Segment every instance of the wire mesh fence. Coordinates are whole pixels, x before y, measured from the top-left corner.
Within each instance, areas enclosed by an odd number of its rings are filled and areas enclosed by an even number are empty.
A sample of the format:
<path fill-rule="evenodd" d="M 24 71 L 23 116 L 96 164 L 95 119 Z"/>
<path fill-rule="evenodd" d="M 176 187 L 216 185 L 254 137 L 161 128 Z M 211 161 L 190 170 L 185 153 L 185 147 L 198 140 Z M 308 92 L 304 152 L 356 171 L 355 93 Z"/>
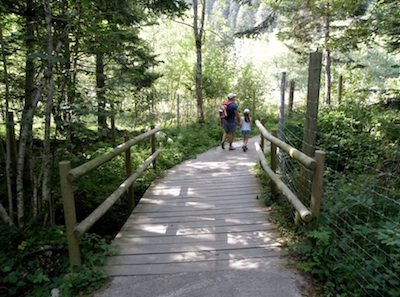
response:
<path fill-rule="evenodd" d="M 352 292 L 352 296 L 400 296 L 400 150 L 399 146 L 400 132 L 398 111 L 381 109 L 376 106 L 354 105 L 343 107 L 321 110 L 319 115 L 317 144 L 315 148 L 326 152 L 326 168 L 324 176 L 324 196 L 318 230 L 308 233 L 319 247 L 313 252 L 308 252 L 314 256 L 306 260 L 303 268 L 328 280 L 324 285 L 337 292 Z M 281 152 L 279 156 L 282 179 L 303 201 L 309 201 L 309 192 L 301 187 L 309 188 L 311 180 L 302 180 L 301 168 L 298 163 Z M 284 135 L 285 142 L 298 149 L 302 148 L 305 114 L 299 113 L 287 120 L 281 128 L 280 135 Z"/>

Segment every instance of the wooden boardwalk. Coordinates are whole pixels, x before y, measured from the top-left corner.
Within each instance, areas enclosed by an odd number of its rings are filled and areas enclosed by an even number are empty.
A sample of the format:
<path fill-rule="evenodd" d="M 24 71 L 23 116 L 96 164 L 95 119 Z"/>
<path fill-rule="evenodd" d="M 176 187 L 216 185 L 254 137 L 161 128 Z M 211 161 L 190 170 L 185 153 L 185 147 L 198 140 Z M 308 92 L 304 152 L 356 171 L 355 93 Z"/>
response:
<path fill-rule="evenodd" d="M 236 151 L 224 150 L 217 148 L 183 163 L 168 171 L 166 175 L 153 183 L 146 192 L 136 208 L 113 242 L 118 254 L 110 258 L 106 269 L 110 276 L 152 275 L 219 270 L 245 270 L 258 269 L 270 264 L 272 259 L 279 257 L 280 244 L 274 231 L 274 226 L 269 223 L 267 210 L 262 204 L 262 187 L 252 171 L 257 160 L 253 142 L 249 146 L 250 150 L 244 153 L 238 142 Z"/>
<path fill-rule="evenodd" d="M 245 153 L 240 149 L 240 142 L 236 151 L 231 151 L 215 148 L 175 167 L 151 185 L 128 220 L 114 240 L 114 246 L 119 253 L 109 259 L 106 269 L 111 277 L 107 286 L 94 294 L 95 297 L 251 297 L 302 297 L 299 287 L 306 286 L 304 281 L 294 270 L 289 268 L 281 256 L 281 245 L 274 227 L 269 223 L 268 212 L 262 203 L 261 186 L 253 171 L 257 159 L 252 138 L 249 152 Z"/>

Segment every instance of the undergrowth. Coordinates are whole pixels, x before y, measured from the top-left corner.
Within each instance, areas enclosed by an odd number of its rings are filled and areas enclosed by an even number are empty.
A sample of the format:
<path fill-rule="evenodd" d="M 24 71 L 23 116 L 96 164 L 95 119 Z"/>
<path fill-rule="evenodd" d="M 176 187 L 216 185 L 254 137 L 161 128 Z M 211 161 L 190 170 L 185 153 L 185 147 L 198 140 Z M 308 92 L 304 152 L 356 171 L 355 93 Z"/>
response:
<path fill-rule="evenodd" d="M 320 112 L 318 124 L 318 148 L 326 152 L 326 168 L 324 176 L 324 198 L 321 210 L 321 217 L 316 228 L 294 225 L 293 210 L 284 199 L 273 200 L 268 192 L 265 196 L 266 203 L 272 206 L 272 216 L 282 233 L 287 236 L 291 253 L 298 263 L 297 267 L 313 276 L 318 283 L 320 296 L 339 296 L 343 297 L 358 296 L 400 296 L 400 236 L 399 232 L 400 210 L 400 195 L 398 190 L 400 185 L 400 163 L 399 146 L 400 132 L 399 111 L 383 109 L 378 106 L 349 105 Z M 294 135 L 302 135 L 303 127 L 302 121 L 304 117 L 301 113 L 298 117 L 293 117 L 287 125 Z"/>
<path fill-rule="evenodd" d="M 44 217 L 40 215 L 23 230 L 0 223 L 0 241 L 5 244 L 0 245 L 0 296 L 51 296 L 52 289 L 58 292 L 60 297 L 80 296 L 89 295 L 103 285 L 107 277 L 101 268 L 107 256 L 111 253 L 109 243 L 125 222 L 129 214 L 127 208 L 127 199 L 124 195 L 83 237 L 80 245 L 82 256 L 82 268 L 69 268 L 67 243 L 60 189 L 57 164 L 54 164 L 54 176 L 56 209 L 55 214 L 56 224 L 51 226 L 43 226 Z M 156 162 L 156 169 L 148 169 L 135 181 L 134 186 L 135 200 L 139 201 L 141 197 L 153 180 L 162 175 L 166 170 L 211 148 L 219 146 L 223 132 L 222 128 L 215 123 L 202 124 L 193 123 L 179 129 L 175 128 L 164 128 L 165 137 L 161 137 L 157 145 L 163 150 Z M 125 178 L 124 155 L 116 157 L 74 183 L 74 193 L 77 212 L 77 222 L 81 221 L 88 215 L 123 182 Z M 93 137 L 78 146 L 68 143 L 57 142 L 55 150 L 64 152 L 63 159 L 71 160 L 72 166 L 76 167 L 94 158 L 112 150 L 115 144 L 104 140 L 99 142 Z M 144 141 L 132 147 L 132 169 L 138 168 L 150 155 L 150 141 Z M 139 132 L 132 132 L 131 137 L 138 136 Z M 239 132 L 236 141 L 241 137 Z M 254 127 L 253 135 L 257 134 Z"/>

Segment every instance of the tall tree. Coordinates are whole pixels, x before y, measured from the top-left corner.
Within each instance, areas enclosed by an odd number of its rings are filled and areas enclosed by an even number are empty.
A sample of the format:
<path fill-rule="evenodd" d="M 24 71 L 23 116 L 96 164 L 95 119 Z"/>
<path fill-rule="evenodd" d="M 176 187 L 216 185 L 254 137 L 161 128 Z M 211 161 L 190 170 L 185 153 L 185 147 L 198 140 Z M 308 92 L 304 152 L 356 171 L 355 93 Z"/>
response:
<path fill-rule="evenodd" d="M 370 2 L 367 0 L 312 0 L 308 1 L 298 0 L 284 0 L 280 1 L 264 0 L 270 8 L 270 14 L 266 15 L 264 20 L 256 26 L 238 34 L 241 35 L 251 36 L 255 34 L 260 34 L 270 28 L 277 21 L 279 31 L 278 36 L 287 46 L 295 52 L 301 55 L 308 55 L 309 52 L 318 50 L 324 52 L 325 62 L 325 103 L 329 105 L 331 102 L 331 68 L 332 60 L 331 56 L 334 51 L 346 51 L 349 45 L 355 45 L 354 38 L 345 34 L 351 27 L 351 23 L 357 22 L 360 16 L 364 16 Z M 245 0 L 236 0 L 243 4 L 250 2 Z"/>
<path fill-rule="evenodd" d="M 368 10 L 368 17 L 365 21 L 360 24 L 363 30 L 363 35 L 368 38 L 372 37 L 376 39 L 382 38 L 387 48 L 391 52 L 400 52 L 400 26 L 399 17 L 400 5 L 400 1 L 396 0 L 384 0 L 380 1 L 373 1 L 370 6 Z"/>
<path fill-rule="evenodd" d="M 304 1 L 297 0 L 293 1 L 282 1 L 278 10 L 281 16 L 280 20 L 281 28 L 279 36 L 287 45 L 295 51 L 301 54 L 307 54 L 311 51 L 320 50 L 324 50 L 325 84 L 325 104 L 330 105 L 331 101 L 331 60 L 332 51 L 341 51 L 341 45 L 347 29 L 349 29 L 351 22 L 360 16 L 364 15 L 367 8 L 368 1 L 364 0 L 322 0 Z"/>
<path fill-rule="evenodd" d="M 17 186 L 17 210 L 18 226 L 23 227 L 25 223 L 25 213 L 24 192 L 24 188 L 23 177 L 27 142 L 29 135 L 31 131 L 31 127 L 33 120 L 34 113 L 41 98 L 44 91 L 45 87 L 46 78 L 50 75 L 47 71 L 41 75 L 42 77 L 40 83 L 34 94 L 33 99 L 29 108 L 24 115 L 23 121 L 30 124 L 23 125 L 21 126 L 20 140 L 18 153 L 17 172 L 16 186 Z M 63 40 L 59 40 L 51 58 L 53 59 L 57 58 L 60 53 L 61 49 L 63 45 Z M 78 7 L 74 7 L 69 18 L 73 19 L 77 15 L 78 11 Z M 68 35 L 71 29 L 72 24 L 68 23 L 65 29 L 65 34 Z"/>
<path fill-rule="evenodd" d="M 4 75 L 5 95 L 5 111 L 2 115 L 6 123 L 6 175 L 7 191 L 8 199 L 9 215 L 1 203 L 0 204 L 0 216 L 3 220 L 11 225 L 13 222 L 13 203 L 12 190 L 11 167 L 11 138 L 10 129 L 9 125 L 11 124 L 8 119 L 10 95 L 10 90 L 8 74 L 8 68 L 6 56 L 5 42 L 4 42 L 2 26 L 0 23 L 0 36 L 1 54 L 3 66 Z"/>
<path fill-rule="evenodd" d="M 194 24 L 193 28 L 194 30 L 194 34 L 196 50 L 196 90 L 197 104 L 199 123 L 205 123 L 203 107 L 202 82 L 202 53 L 203 39 L 205 20 L 206 0 L 200 0 L 201 9 L 200 16 L 198 11 L 199 7 L 199 3 L 197 0 L 193 0 Z"/>

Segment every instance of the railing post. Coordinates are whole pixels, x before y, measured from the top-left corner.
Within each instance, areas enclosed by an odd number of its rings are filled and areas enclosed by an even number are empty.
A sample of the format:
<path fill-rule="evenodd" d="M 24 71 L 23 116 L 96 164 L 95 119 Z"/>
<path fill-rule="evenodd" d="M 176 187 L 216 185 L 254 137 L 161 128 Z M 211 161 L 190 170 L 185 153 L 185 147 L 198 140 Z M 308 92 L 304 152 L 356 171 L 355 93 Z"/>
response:
<path fill-rule="evenodd" d="M 265 140 L 262 134 L 260 134 L 260 145 L 263 152 L 265 153 Z"/>
<path fill-rule="evenodd" d="M 288 116 L 291 116 L 291 114 L 293 110 L 294 93 L 295 87 L 295 81 L 293 80 L 291 80 L 290 83 L 288 105 Z"/>
<path fill-rule="evenodd" d="M 305 121 L 303 142 L 302 149 L 303 153 L 313 158 L 315 155 L 315 150 L 317 131 L 318 117 L 319 101 L 322 58 L 322 53 L 318 52 L 310 53 L 310 58 L 308 74 L 307 106 L 307 112 Z M 310 190 L 311 172 L 307 169 L 301 166 L 301 183 L 298 194 L 303 203 L 308 203 L 310 196 L 311 188 Z"/>
<path fill-rule="evenodd" d="M 310 207 L 314 217 L 318 220 L 320 216 L 320 207 L 322 198 L 323 190 L 323 176 L 325 164 L 325 152 L 323 151 L 317 150 L 315 153 L 315 157 L 317 164 L 317 166 L 314 173 L 312 183 L 312 191 L 311 196 Z"/>
<path fill-rule="evenodd" d="M 74 197 L 73 190 L 71 182 L 67 178 L 67 174 L 71 169 L 71 165 L 70 161 L 60 161 L 59 164 L 59 170 L 63 203 L 66 228 L 68 244 L 68 249 L 70 264 L 72 266 L 81 266 L 81 258 L 79 244 L 79 240 L 74 235 L 74 230 L 76 223 L 76 214 Z"/>
<path fill-rule="evenodd" d="M 340 106 L 342 99 L 343 83 L 343 77 L 344 76 L 340 75 L 338 81 L 338 85 L 337 89 L 338 95 L 338 103 Z"/>
<path fill-rule="evenodd" d="M 151 137 L 151 150 L 152 154 L 154 154 L 156 150 L 156 138 L 154 133 Z M 154 160 L 153 163 L 153 169 L 156 169 L 156 160 Z M 151 125 L 151 129 L 154 129 L 154 125 Z"/>
<path fill-rule="evenodd" d="M 132 174 L 132 169 L 131 152 L 131 148 L 128 148 L 125 152 L 125 162 L 126 174 L 126 178 L 129 178 Z M 133 185 L 132 185 L 128 188 L 127 195 L 128 201 L 128 205 L 129 213 L 131 213 L 135 207 L 136 206 L 136 202 L 134 196 L 134 192 Z M 129 141 L 129 136 L 126 135 L 124 138 L 125 142 Z"/>
<path fill-rule="evenodd" d="M 274 173 L 276 173 L 277 167 L 277 147 L 272 141 L 270 145 L 271 149 L 271 168 Z M 273 198 L 276 198 L 277 192 L 276 186 L 274 182 L 272 180 L 270 181 L 271 193 Z M 270 133 L 275 137 L 277 137 L 277 132 L 278 131 L 274 130 Z"/>

